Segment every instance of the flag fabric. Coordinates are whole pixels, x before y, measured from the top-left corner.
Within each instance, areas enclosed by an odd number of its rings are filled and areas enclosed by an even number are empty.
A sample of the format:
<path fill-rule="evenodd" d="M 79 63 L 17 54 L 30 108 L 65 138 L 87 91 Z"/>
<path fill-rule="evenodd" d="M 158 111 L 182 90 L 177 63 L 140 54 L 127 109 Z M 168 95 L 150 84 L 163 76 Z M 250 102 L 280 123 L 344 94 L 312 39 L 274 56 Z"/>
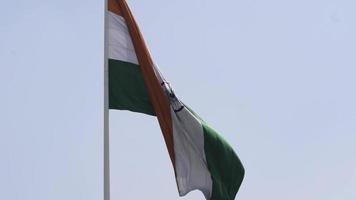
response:
<path fill-rule="evenodd" d="M 242 182 L 245 171 L 238 157 L 232 148 L 222 137 L 187 106 L 177 98 L 169 83 L 166 81 L 153 61 L 137 24 L 125 0 L 108 0 L 107 23 L 107 39 L 109 79 L 109 109 L 127 110 L 157 116 L 174 170 L 179 195 L 183 196 L 195 189 L 201 190 L 207 200 L 233 200 Z"/>

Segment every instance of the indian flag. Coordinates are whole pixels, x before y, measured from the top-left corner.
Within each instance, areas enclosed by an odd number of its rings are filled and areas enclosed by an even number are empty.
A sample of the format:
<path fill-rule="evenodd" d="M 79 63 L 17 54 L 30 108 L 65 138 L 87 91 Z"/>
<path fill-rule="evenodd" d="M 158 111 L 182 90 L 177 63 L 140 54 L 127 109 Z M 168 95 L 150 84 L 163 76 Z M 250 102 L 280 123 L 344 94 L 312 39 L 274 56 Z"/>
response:
<path fill-rule="evenodd" d="M 127 110 L 157 116 L 174 170 L 177 185 L 180 196 L 184 196 L 189 192 L 196 189 L 201 190 L 207 200 L 233 200 L 240 186 L 244 176 L 244 168 L 235 152 L 231 147 L 222 137 L 187 106 L 177 98 L 169 83 L 166 81 L 153 61 L 137 24 L 125 0 L 108 0 L 107 23 L 107 40 L 109 75 L 109 109 Z"/>

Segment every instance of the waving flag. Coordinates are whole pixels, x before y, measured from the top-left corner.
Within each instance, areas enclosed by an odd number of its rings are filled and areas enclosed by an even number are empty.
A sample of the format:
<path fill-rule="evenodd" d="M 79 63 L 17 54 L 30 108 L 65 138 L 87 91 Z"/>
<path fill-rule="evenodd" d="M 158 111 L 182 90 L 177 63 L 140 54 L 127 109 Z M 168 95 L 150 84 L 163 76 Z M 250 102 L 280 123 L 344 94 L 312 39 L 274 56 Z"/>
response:
<path fill-rule="evenodd" d="M 233 200 L 240 186 L 244 176 L 244 169 L 237 155 L 228 143 L 213 129 L 209 126 L 187 106 L 176 97 L 170 85 L 164 78 L 153 61 L 137 24 L 125 0 L 108 0 L 107 20 L 108 20 L 107 41 L 109 69 L 109 109 L 127 110 L 157 116 L 174 169 L 174 171 L 180 197 L 195 189 L 201 190 L 207 200 Z"/>

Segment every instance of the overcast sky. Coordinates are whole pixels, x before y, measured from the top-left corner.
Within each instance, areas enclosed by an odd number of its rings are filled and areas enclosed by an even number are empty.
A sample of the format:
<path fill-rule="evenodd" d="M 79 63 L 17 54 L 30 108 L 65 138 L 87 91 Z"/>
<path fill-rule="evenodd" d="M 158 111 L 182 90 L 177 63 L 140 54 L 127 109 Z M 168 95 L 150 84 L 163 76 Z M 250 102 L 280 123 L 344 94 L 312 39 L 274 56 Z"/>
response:
<path fill-rule="evenodd" d="M 241 200 L 271 199 L 276 200 L 354 200 L 356 196 L 356 122 L 356 0 L 222 0 L 218 1 L 200 0 L 128 0 L 149 46 L 154 59 L 181 99 L 221 133 L 237 152 L 246 169 L 246 176 L 236 199 Z M 103 118 L 103 69 L 104 1 L 73 1 L 14 0 L 2 2 L 0 8 L 0 200 L 102 200 Z M 156 118 L 124 111 L 110 111 L 112 178 L 112 200 L 203 200 L 201 192 L 193 192 L 179 199 L 169 158 Z"/>

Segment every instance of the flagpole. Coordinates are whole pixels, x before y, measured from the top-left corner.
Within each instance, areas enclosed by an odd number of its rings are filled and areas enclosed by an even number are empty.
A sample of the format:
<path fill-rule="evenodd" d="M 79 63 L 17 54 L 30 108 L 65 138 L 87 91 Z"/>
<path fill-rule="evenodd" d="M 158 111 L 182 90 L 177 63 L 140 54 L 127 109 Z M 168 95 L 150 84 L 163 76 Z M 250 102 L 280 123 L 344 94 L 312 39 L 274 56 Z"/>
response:
<path fill-rule="evenodd" d="M 107 30 L 108 26 L 108 17 L 107 13 L 108 7 L 108 0 L 105 0 L 104 22 L 104 123 L 103 127 L 104 135 L 103 141 L 104 150 L 103 148 L 104 154 L 104 165 L 103 169 L 104 173 L 103 174 L 104 178 L 103 180 L 104 186 L 103 190 L 104 196 L 104 200 L 110 200 L 110 150 L 109 117 L 109 113 L 108 82 L 108 46 L 107 48 L 108 32 Z"/>

